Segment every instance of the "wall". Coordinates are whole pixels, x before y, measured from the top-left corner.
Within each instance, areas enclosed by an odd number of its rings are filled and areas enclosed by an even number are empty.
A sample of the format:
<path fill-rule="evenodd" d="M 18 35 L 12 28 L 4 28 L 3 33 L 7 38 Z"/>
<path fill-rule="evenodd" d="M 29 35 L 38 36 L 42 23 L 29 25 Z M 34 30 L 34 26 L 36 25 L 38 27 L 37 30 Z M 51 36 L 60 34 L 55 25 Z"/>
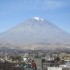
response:
<path fill-rule="evenodd" d="M 62 70 L 62 67 L 48 67 L 48 70 Z"/>
<path fill-rule="evenodd" d="M 65 67 L 48 67 L 47 70 L 70 70 L 70 67 L 66 68 L 68 67 L 63 68 Z"/>

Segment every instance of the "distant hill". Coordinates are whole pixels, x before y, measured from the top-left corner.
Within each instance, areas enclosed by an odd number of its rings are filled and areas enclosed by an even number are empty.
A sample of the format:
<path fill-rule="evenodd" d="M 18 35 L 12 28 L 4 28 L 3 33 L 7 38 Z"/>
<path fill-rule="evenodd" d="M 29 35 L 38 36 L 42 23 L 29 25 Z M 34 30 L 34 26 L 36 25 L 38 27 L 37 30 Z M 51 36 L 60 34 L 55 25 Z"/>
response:
<path fill-rule="evenodd" d="M 12 49 L 14 48 L 23 49 L 23 50 L 26 49 L 53 49 L 51 48 L 55 49 L 53 48 L 59 48 L 64 47 L 62 48 L 66 47 L 65 48 L 67 47 L 70 48 L 70 34 L 66 32 L 50 22 L 46 20 L 39 17 L 34 17 L 32 18 L 27 20 L 23 23 L 21 23 L 15 27 L 14 27 L 9 30 L 5 32 L 0 34 L 0 47 L 8 47 Z"/>

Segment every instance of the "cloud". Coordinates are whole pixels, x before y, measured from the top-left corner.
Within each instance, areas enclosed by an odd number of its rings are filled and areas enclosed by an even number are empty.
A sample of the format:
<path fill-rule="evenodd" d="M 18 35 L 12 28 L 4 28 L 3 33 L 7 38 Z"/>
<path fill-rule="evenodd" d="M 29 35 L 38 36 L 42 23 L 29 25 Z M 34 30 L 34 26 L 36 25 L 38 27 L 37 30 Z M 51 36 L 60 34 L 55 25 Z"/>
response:
<path fill-rule="evenodd" d="M 7 2 L 8 1 L 4 2 L 3 6 L 1 6 L 0 5 L 0 9 L 2 7 L 2 10 L 4 8 L 5 9 L 12 10 L 16 11 L 14 10 L 42 10 L 53 9 L 62 8 L 66 6 L 67 4 L 65 2 L 58 0 L 14 0 Z"/>
<path fill-rule="evenodd" d="M 56 0 L 58 1 L 54 0 L 28 0 L 30 1 L 27 0 L 26 1 L 22 1 L 24 2 L 20 1 L 19 4 L 20 2 L 19 7 L 21 6 L 21 8 L 30 9 L 52 9 L 61 8 L 65 6 L 66 4 L 64 2 L 60 1 Z M 22 3 L 21 4 L 21 2 L 22 2 Z"/>
<path fill-rule="evenodd" d="M 54 0 L 47 1 L 45 0 L 43 4 L 43 6 L 45 9 L 53 9 L 60 8 L 66 5 L 65 4 L 65 3 L 57 1 L 52 1 Z M 46 7 L 47 7 L 48 8 L 46 8 Z"/>

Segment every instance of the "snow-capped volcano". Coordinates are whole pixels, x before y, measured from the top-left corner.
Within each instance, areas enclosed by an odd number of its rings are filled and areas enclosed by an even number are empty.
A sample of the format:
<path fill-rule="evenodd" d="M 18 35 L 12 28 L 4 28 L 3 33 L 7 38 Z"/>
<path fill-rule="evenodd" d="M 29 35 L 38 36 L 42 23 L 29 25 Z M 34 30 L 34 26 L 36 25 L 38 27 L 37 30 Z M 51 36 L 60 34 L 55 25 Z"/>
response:
<path fill-rule="evenodd" d="M 18 46 L 19 48 L 26 49 L 24 48 L 29 49 L 39 48 L 40 50 L 40 48 L 44 49 L 45 48 L 49 48 L 53 46 L 54 47 L 64 47 L 65 43 L 67 48 L 67 45 L 69 48 L 70 40 L 70 34 L 69 34 L 61 29 L 59 28 L 55 25 L 46 20 L 39 17 L 33 17 L 33 18 L 26 21 L 25 22 L 18 25 L 16 27 L 12 28 L 9 30 L 1 34 L 0 35 L 0 44 L 1 48 L 3 46 L 10 46 L 8 47 L 13 46 L 14 46 L 14 48 Z"/>

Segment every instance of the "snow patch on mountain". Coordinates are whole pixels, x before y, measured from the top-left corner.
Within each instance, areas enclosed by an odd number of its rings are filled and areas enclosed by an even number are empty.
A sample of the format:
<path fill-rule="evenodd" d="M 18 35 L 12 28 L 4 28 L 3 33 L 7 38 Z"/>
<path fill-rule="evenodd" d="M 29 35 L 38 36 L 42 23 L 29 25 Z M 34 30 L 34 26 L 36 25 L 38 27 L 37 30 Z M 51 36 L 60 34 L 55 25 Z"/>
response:
<path fill-rule="evenodd" d="M 33 19 L 44 21 L 45 20 L 39 17 L 34 17 Z"/>

